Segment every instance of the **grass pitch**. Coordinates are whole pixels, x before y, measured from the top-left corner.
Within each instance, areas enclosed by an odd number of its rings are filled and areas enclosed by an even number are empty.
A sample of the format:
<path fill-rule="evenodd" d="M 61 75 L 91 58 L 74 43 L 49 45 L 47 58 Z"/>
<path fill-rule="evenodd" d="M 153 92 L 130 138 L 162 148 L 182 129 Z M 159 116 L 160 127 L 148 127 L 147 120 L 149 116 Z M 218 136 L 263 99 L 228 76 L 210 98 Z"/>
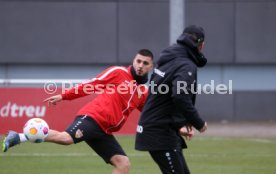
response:
<path fill-rule="evenodd" d="M 191 173 L 218 174 L 258 174 L 262 173 L 269 174 L 275 174 L 276 170 L 276 139 L 225 138 L 211 137 L 198 137 L 187 143 L 189 147 L 184 153 L 190 169 Z M 104 161 L 91 150 L 84 142 L 76 145 L 66 146 L 57 145 L 49 143 L 34 144 L 30 143 L 24 143 L 11 149 L 6 153 L 0 153 L 0 173 L 3 174 L 110 174 L 112 169 L 111 165 L 106 165 Z M 156 174 L 161 173 L 156 165 L 147 153 L 134 150 L 134 136 L 118 136 L 117 138 L 127 153 L 132 163 L 130 174 Z"/>

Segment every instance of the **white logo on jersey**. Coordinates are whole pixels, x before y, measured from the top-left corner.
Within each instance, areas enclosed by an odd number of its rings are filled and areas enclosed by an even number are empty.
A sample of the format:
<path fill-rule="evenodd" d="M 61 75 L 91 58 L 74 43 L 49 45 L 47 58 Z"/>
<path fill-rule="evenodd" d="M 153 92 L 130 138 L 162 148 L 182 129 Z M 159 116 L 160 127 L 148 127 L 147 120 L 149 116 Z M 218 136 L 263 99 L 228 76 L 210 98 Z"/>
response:
<path fill-rule="evenodd" d="M 165 76 L 165 72 L 160 71 L 159 69 L 155 68 L 154 70 L 154 74 L 155 73 L 160 76 L 163 77 Z"/>
<path fill-rule="evenodd" d="M 139 125 L 138 125 L 136 130 L 138 133 L 142 133 L 143 131 L 143 126 Z"/>
<path fill-rule="evenodd" d="M 78 129 L 75 134 L 75 138 L 79 138 L 83 137 L 83 132 L 79 129 Z"/>

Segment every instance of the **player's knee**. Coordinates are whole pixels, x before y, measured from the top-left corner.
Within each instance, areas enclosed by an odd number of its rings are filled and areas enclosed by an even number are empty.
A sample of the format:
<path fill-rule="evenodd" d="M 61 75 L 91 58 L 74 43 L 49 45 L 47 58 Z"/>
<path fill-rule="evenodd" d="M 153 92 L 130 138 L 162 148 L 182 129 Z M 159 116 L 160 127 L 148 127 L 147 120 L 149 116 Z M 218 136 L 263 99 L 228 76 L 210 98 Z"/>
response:
<path fill-rule="evenodd" d="M 116 155 L 112 157 L 111 160 L 112 164 L 117 168 L 123 171 L 128 171 L 130 167 L 131 164 L 129 158 L 126 156 L 120 155 Z"/>

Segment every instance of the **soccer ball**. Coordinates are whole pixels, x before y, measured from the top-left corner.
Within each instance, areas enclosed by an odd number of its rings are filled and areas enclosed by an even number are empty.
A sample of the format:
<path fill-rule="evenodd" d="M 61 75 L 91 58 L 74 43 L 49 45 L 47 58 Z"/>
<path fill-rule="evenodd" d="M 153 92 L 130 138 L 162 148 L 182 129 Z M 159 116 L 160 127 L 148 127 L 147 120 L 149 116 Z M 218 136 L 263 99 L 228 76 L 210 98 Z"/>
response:
<path fill-rule="evenodd" d="M 44 140 L 48 135 L 49 127 L 47 123 L 42 119 L 38 118 L 33 118 L 29 120 L 28 120 L 25 125 L 23 129 L 23 132 L 26 137 L 30 142 L 39 143 L 43 142 Z"/>

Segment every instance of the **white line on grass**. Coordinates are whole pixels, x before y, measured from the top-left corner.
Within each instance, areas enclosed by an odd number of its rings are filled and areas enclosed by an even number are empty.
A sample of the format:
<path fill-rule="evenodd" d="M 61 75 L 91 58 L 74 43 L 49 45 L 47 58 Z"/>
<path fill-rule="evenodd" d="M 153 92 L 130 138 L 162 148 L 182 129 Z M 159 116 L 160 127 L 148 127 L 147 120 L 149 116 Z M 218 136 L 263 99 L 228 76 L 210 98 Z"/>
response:
<path fill-rule="evenodd" d="M 4 156 L 21 157 L 84 157 L 95 156 L 99 156 L 95 153 L 89 153 L 91 154 L 83 153 L 0 153 L 0 156 Z M 135 154 L 128 154 L 128 156 L 133 156 L 137 157 L 142 156 L 142 157 L 148 155 L 146 154 L 142 154 L 144 153 L 138 154 L 139 153 Z"/>
<path fill-rule="evenodd" d="M 222 140 L 227 140 L 231 141 L 236 140 L 240 140 L 251 141 L 261 143 L 276 143 L 275 139 L 269 139 L 255 138 L 251 138 L 235 137 L 219 137 L 211 136 L 213 137 L 207 136 L 205 137 L 197 137 L 196 140 L 200 140 L 200 141 L 204 140 L 204 141 L 208 139 L 209 140 L 221 141 Z"/>
<path fill-rule="evenodd" d="M 10 157 L 82 157 L 99 156 L 95 153 L 89 153 L 91 154 L 83 153 L 0 153 L 0 157 L 5 157 L 3 156 Z M 206 154 L 202 153 L 200 154 L 185 154 L 185 156 L 188 156 L 193 158 L 212 157 L 214 158 L 232 156 L 237 156 L 239 155 L 230 153 L 216 154 Z M 241 156 L 246 157 L 272 157 L 276 156 L 275 152 L 271 154 L 244 154 Z M 151 156 L 147 153 L 128 153 L 130 154 L 126 154 L 130 157 L 142 157 Z"/>

